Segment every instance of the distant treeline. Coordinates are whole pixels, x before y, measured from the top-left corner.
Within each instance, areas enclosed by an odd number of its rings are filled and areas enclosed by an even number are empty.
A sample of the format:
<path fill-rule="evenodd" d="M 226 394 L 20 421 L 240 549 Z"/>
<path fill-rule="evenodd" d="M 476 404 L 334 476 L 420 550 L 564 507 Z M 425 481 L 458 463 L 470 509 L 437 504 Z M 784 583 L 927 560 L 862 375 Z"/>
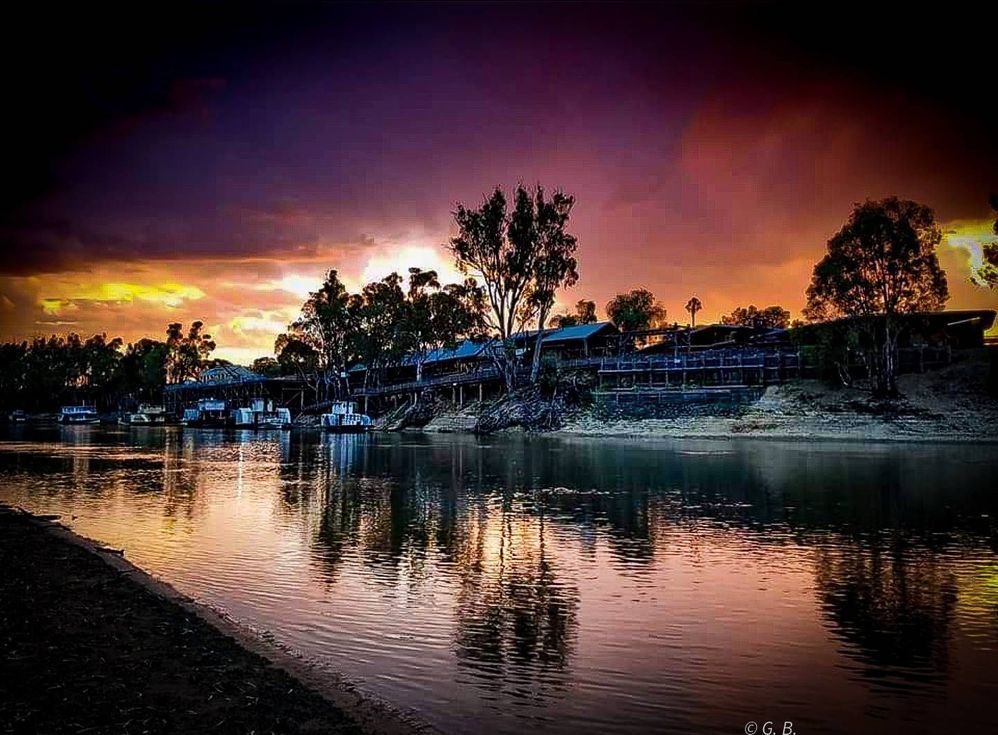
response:
<path fill-rule="evenodd" d="M 161 400 L 164 384 L 196 378 L 205 367 L 211 365 L 210 355 L 216 344 L 203 330 L 203 322 L 195 321 L 185 333 L 181 323 L 168 324 L 165 341 L 145 338 L 126 345 L 121 338 L 99 334 L 86 339 L 75 333 L 0 345 L 0 406 L 5 410 L 52 411 L 62 405 L 86 403 L 107 410 L 140 402 Z"/>

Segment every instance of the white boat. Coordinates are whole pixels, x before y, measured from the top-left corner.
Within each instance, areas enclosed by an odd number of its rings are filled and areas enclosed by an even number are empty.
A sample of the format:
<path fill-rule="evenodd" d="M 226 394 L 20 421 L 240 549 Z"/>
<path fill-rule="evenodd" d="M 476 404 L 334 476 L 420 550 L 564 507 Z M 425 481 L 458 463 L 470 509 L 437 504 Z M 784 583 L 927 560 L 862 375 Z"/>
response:
<path fill-rule="evenodd" d="M 362 433 L 368 430 L 374 423 L 368 415 L 356 412 L 356 403 L 349 401 L 338 401 L 333 403 L 328 413 L 322 414 L 319 425 L 325 430 L 334 433 Z"/>
<path fill-rule="evenodd" d="M 208 399 L 200 399 L 196 408 L 188 408 L 184 410 L 182 424 L 187 427 L 196 428 L 224 428 L 227 424 L 226 402 L 222 400 Z"/>
<path fill-rule="evenodd" d="M 60 411 L 59 422 L 65 424 L 79 425 L 88 424 L 98 424 L 100 419 L 95 407 L 91 406 L 63 406 Z"/>
<path fill-rule="evenodd" d="M 292 428 L 292 420 L 289 408 L 282 407 L 271 411 L 262 412 L 257 415 L 257 428 L 262 429 L 277 429 L 286 430 Z"/>
<path fill-rule="evenodd" d="M 167 414 L 163 405 L 141 404 L 136 412 L 126 414 L 118 420 L 120 424 L 132 426 L 162 426 L 167 424 Z"/>
<path fill-rule="evenodd" d="M 253 399 L 249 407 L 242 407 L 234 409 L 230 415 L 231 423 L 235 428 L 246 429 L 290 429 L 292 425 L 290 410 L 284 407 L 274 409 L 272 402 L 261 399 Z"/>

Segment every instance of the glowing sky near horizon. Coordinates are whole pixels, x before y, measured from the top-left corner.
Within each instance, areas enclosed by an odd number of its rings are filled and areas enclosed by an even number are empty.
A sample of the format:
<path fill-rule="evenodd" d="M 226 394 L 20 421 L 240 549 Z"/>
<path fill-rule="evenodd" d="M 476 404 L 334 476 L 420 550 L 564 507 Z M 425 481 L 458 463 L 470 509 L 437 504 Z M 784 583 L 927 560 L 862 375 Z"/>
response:
<path fill-rule="evenodd" d="M 601 306 L 617 292 L 643 285 L 658 294 L 673 320 L 686 321 L 682 305 L 694 293 L 704 302 L 704 322 L 743 304 L 780 304 L 798 313 L 813 265 L 856 201 L 895 194 L 931 205 L 948 236 L 938 255 L 949 276 L 952 307 L 995 307 L 998 295 L 971 282 L 981 243 L 991 239 L 987 194 L 998 189 L 996 144 L 977 96 L 976 44 L 955 42 L 940 19 L 938 57 L 866 52 L 880 42 L 861 36 L 847 55 L 812 37 L 821 54 L 795 43 L 795 20 L 755 20 L 756 10 L 718 21 L 711 12 L 675 14 L 646 6 L 544 6 L 526 19 L 512 6 L 327 6 L 313 14 L 257 8 L 236 32 L 225 21 L 184 33 L 132 39 L 76 72 L 48 80 L 7 68 L 23 132 L 39 128 L 38 136 L 7 136 L 13 186 L 45 167 L 46 177 L 8 193 L 0 235 L 0 340 L 67 331 L 112 333 L 128 339 L 162 335 L 167 322 L 203 319 L 220 345 L 218 355 L 241 361 L 271 353 L 274 338 L 330 267 L 352 287 L 410 266 L 438 269 L 445 279 L 457 276 L 442 245 L 452 233 L 451 212 L 457 202 L 475 204 L 494 184 L 539 183 L 576 194 L 572 228 L 579 238 L 580 281 L 560 302 L 591 298 Z M 89 116 L 63 105 L 94 89 L 104 95 Z M 912 65 L 911 83 L 894 83 L 887 57 Z M 27 103 L 45 82 L 57 88 L 37 109 Z"/>

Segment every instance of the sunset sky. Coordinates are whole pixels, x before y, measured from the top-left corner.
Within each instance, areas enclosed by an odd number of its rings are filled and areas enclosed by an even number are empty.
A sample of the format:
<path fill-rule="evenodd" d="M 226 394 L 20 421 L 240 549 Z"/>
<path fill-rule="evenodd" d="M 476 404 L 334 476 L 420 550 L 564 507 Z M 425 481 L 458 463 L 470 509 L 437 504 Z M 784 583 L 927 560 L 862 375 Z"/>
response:
<path fill-rule="evenodd" d="M 988 193 L 998 190 L 998 141 L 994 97 L 994 12 L 948 3 L 944 16 L 839 3 L 824 8 L 726 3 L 667 5 L 582 4 L 266 5 L 213 3 L 124 10 L 23 11 L 8 20 L 3 54 L 5 171 L 0 219 L 0 340 L 69 331 L 162 337 L 167 321 L 205 320 L 225 357 L 243 362 L 272 352 L 273 341 L 329 267 L 353 287 L 411 265 L 454 273 L 442 245 L 451 233 L 455 203 L 476 204 L 495 184 L 539 183 L 577 196 L 571 229 L 579 236 L 580 283 L 560 301 L 592 298 L 601 307 L 617 292 L 643 285 L 658 294 L 673 320 L 687 321 L 682 305 L 694 293 L 705 303 L 699 321 L 712 320 L 740 305 L 780 303 L 797 315 L 813 265 L 856 201 L 896 194 L 931 206 L 948 235 L 938 254 L 951 282 L 950 307 L 995 307 L 998 294 L 971 283 L 971 264 L 992 234 Z"/>

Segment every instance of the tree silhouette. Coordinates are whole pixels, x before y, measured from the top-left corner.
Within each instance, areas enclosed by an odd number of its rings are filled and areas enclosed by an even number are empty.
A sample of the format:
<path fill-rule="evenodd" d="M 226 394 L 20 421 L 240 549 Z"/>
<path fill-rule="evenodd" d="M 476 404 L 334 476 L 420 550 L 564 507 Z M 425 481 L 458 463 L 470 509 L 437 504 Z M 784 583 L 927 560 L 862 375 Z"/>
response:
<path fill-rule="evenodd" d="M 689 299 L 685 306 L 685 310 L 691 315 L 691 328 L 695 328 L 696 322 L 696 314 L 703 308 L 702 303 L 698 297 L 694 296 Z"/>
<path fill-rule="evenodd" d="M 914 202 L 891 197 L 880 201 L 868 201 L 857 205 L 845 226 L 829 240 L 825 257 L 815 267 L 807 295 L 806 317 L 814 321 L 853 316 L 856 327 L 864 331 L 873 348 L 867 351 L 866 360 L 872 391 L 875 397 L 897 397 L 895 351 L 900 318 L 913 312 L 940 310 L 948 297 L 947 281 L 935 253 L 942 236 L 931 209 Z"/>
<path fill-rule="evenodd" d="M 618 294 L 606 305 L 606 311 L 609 318 L 621 331 L 633 331 L 656 327 L 663 323 L 666 317 L 666 310 L 650 291 L 639 287 L 625 294 Z"/>

